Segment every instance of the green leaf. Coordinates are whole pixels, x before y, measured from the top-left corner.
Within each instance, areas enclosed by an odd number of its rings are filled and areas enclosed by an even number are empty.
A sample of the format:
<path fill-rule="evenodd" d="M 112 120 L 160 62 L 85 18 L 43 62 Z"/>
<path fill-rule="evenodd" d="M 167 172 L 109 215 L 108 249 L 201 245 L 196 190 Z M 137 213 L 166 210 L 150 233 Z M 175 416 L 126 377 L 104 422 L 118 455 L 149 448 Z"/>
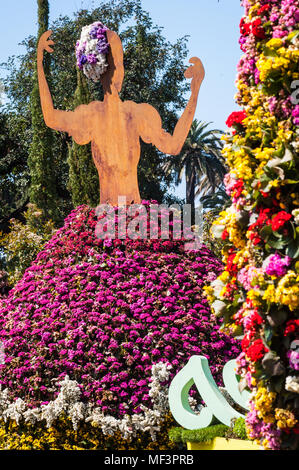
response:
<path fill-rule="evenodd" d="M 293 31 L 287 36 L 287 40 L 292 42 L 293 43 L 294 43 L 299 34 L 299 30 L 295 30 Z"/>
<path fill-rule="evenodd" d="M 271 344 L 271 340 L 273 335 L 273 331 L 271 327 L 266 327 L 264 331 L 265 338 L 266 342 L 268 345 Z"/>
<path fill-rule="evenodd" d="M 286 255 L 292 258 L 298 258 L 299 256 L 299 242 L 298 237 L 297 239 L 293 241 L 293 242 L 289 244 L 286 250 Z"/>
<path fill-rule="evenodd" d="M 273 248 L 280 249 L 284 248 L 284 246 L 288 243 L 284 239 L 280 240 L 270 238 L 269 240 L 268 238 L 268 244 Z"/>
<path fill-rule="evenodd" d="M 278 376 L 280 377 L 276 377 L 273 379 L 274 385 L 274 389 L 276 393 L 280 393 L 282 390 L 284 386 L 284 382 L 285 380 L 284 376 Z"/>
<path fill-rule="evenodd" d="M 286 184 L 295 185 L 299 184 L 299 180 L 297 180 L 285 179 L 284 182 Z"/>
<path fill-rule="evenodd" d="M 267 240 L 269 236 L 271 236 L 272 233 L 273 235 L 273 231 L 271 226 L 269 225 L 267 225 L 263 227 L 260 232 L 260 236 L 264 239 Z"/>

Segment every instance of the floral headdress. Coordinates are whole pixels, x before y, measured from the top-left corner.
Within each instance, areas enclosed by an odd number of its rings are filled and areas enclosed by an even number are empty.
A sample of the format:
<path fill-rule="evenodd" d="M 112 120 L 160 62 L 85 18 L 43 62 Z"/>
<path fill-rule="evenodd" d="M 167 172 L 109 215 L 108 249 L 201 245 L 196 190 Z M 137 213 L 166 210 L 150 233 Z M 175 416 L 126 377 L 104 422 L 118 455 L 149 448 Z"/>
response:
<path fill-rule="evenodd" d="M 87 78 L 91 79 L 95 82 L 99 81 L 101 76 L 106 70 L 108 66 L 107 60 L 107 56 L 109 49 L 109 44 L 107 40 L 106 31 L 109 29 L 100 22 L 96 22 L 84 27 L 83 26 L 80 39 L 76 44 L 76 50 L 77 64 L 79 69 L 83 71 Z"/>

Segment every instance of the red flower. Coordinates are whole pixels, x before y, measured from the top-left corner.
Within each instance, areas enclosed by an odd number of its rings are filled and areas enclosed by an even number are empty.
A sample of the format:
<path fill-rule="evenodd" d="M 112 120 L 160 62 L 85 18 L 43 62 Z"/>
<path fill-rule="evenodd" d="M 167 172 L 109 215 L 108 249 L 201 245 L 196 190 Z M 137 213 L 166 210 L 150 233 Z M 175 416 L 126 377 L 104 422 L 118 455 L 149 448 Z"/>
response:
<path fill-rule="evenodd" d="M 259 244 L 262 240 L 259 236 L 259 235 L 253 232 L 251 232 L 249 236 L 249 239 L 252 240 L 253 244 L 254 245 L 255 245 Z"/>
<path fill-rule="evenodd" d="M 292 428 L 284 428 L 283 431 L 284 433 L 288 434 L 288 435 L 292 433 L 293 434 L 297 434 L 298 436 L 299 432 L 299 427 L 298 425 Z"/>
<path fill-rule="evenodd" d="M 265 353 L 269 351 L 264 345 L 262 340 L 261 339 L 257 339 L 249 346 L 245 352 L 247 356 L 252 362 L 256 362 L 263 358 L 265 354 Z M 242 349 L 243 347 L 243 342 L 242 344 Z"/>
<path fill-rule="evenodd" d="M 262 317 L 259 314 L 257 308 L 255 308 L 254 311 L 250 316 L 247 328 L 254 330 L 264 322 Z"/>
<path fill-rule="evenodd" d="M 284 211 L 281 211 L 275 215 L 272 220 L 271 223 L 273 231 L 277 231 L 278 230 L 282 227 L 284 226 L 284 224 L 292 218 L 292 215 Z"/>
<path fill-rule="evenodd" d="M 272 221 L 271 220 L 270 218 L 272 209 L 268 208 L 264 209 L 257 209 L 257 210 L 259 214 L 257 219 L 255 223 L 251 224 L 248 228 L 249 232 L 249 239 L 252 240 L 254 245 L 256 245 L 262 241 L 262 239 L 259 235 L 255 230 L 255 229 L 259 229 L 266 225 L 270 225 Z"/>
<path fill-rule="evenodd" d="M 259 15 L 259 16 L 266 12 L 270 10 L 271 7 L 270 4 L 267 4 L 263 6 L 257 11 L 257 15 Z"/>
<path fill-rule="evenodd" d="M 249 330 L 243 338 L 241 342 L 242 351 L 244 351 L 245 352 L 248 348 L 252 339 L 254 338 L 255 334 L 255 332 L 251 330 L 250 332 Z"/>
<path fill-rule="evenodd" d="M 231 301 L 233 301 L 235 293 L 238 289 L 236 285 L 235 280 L 232 280 L 231 282 L 226 285 L 226 292 L 225 290 L 224 296 L 225 298 Z"/>
<path fill-rule="evenodd" d="M 299 332 L 299 319 L 295 320 L 289 320 L 286 325 L 285 331 L 284 332 L 284 336 L 288 336 L 293 333 L 297 331 L 298 330 Z"/>
<path fill-rule="evenodd" d="M 242 179 L 238 179 L 234 185 L 233 184 L 232 191 L 234 191 L 233 197 L 234 196 L 235 198 L 239 198 L 241 195 L 244 188 L 244 183 Z"/>
<path fill-rule="evenodd" d="M 265 208 L 267 209 L 257 209 L 259 215 L 255 223 L 254 223 L 249 226 L 249 231 L 253 231 L 256 228 L 260 228 L 264 226 L 266 223 L 266 225 L 270 225 L 271 224 L 270 215 L 271 209 L 269 208 Z M 253 238 L 251 237 L 250 237 L 251 239 Z"/>
<path fill-rule="evenodd" d="M 228 236 L 228 232 L 227 229 L 224 229 L 224 230 L 221 236 L 222 240 L 226 240 Z"/>
<path fill-rule="evenodd" d="M 240 33 L 244 36 L 248 36 L 250 33 L 251 27 L 251 23 L 245 23 L 244 17 L 243 19 L 242 17 L 240 24 Z"/>
<path fill-rule="evenodd" d="M 269 225 L 271 223 L 269 217 L 271 209 L 269 208 L 265 208 L 267 209 L 262 209 L 259 211 L 259 215 L 257 220 L 255 224 L 256 226 L 261 227 L 265 224 Z"/>
<path fill-rule="evenodd" d="M 252 22 L 252 31 L 253 35 L 259 39 L 265 39 L 266 35 L 265 36 L 265 32 L 261 24 L 262 23 L 260 18 L 259 18 Z"/>
<path fill-rule="evenodd" d="M 227 260 L 226 267 L 227 271 L 232 275 L 236 275 L 238 271 L 238 265 L 233 262 L 236 255 L 236 253 L 233 253 L 229 255 Z"/>
<path fill-rule="evenodd" d="M 242 125 L 243 120 L 247 117 L 245 111 L 239 111 L 235 112 L 232 112 L 228 118 L 226 122 L 227 127 L 231 127 L 240 124 L 238 125 Z"/>

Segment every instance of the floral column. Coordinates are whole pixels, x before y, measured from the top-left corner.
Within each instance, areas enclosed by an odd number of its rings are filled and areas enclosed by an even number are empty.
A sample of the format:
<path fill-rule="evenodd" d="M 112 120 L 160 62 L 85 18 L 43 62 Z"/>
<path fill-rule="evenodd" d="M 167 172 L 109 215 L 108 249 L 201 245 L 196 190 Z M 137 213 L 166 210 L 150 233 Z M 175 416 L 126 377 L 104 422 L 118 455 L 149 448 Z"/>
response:
<path fill-rule="evenodd" d="M 245 14 L 240 23 L 242 56 L 238 68 L 236 100 L 243 110 L 231 114 L 226 123 L 233 131 L 225 136 L 226 145 L 223 151 L 231 171 L 225 178 L 226 189 L 232 200 L 230 208 L 223 212 L 212 228 L 213 234 L 224 241 L 223 256 L 225 270 L 207 290 L 215 314 L 223 317 L 225 328 L 235 334 L 243 334 L 241 354 L 238 359 L 242 386 L 252 390 L 250 409 L 246 419 L 248 435 L 262 444 L 265 449 L 299 449 L 299 443 L 299 205 L 299 182 L 298 129 L 299 120 L 298 25 L 299 17 L 298 0 L 243 0 Z"/>

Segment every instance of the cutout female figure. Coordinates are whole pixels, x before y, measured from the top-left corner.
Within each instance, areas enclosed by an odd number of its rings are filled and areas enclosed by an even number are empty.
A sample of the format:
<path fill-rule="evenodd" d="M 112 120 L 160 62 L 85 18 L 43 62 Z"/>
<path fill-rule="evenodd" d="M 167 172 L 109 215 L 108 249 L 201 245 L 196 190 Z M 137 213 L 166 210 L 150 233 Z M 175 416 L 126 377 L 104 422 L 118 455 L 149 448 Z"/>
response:
<path fill-rule="evenodd" d="M 199 58 L 191 58 L 190 63 L 194 64 L 185 71 L 185 78 L 192 78 L 191 87 L 191 97 L 172 135 L 163 130 L 160 116 L 155 108 L 148 104 L 137 104 L 132 101 L 121 101 L 119 96 L 124 78 L 123 51 L 121 40 L 115 32 L 108 30 L 106 34 L 110 47 L 107 58 L 108 68 L 101 78 L 104 94 L 104 102 L 94 101 L 87 105 L 80 105 L 72 112 L 55 109 L 45 75 L 43 65 L 44 51 L 53 52 L 51 47 L 54 43 L 50 38 L 52 31 L 44 32 L 39 41 L 37 55 L 37 65 L 41 104 L 46 125 L 55 130 L 66 132 L 80 145 L 91 143 L 93 160 L 99 173 L 100 183 L 100 203 L 117 205 L 119 196 L 125 197 L 128 202 L 140 203 L 140 198 L 137 175 L 137 168 L 140 157 L 140 137 L 144 142 L 153 144 L 162 152 L 167 154 L 176 155 L 180 153 L 189 132 L 195 113 L 199 90 L 205 74 L 203 65 Z"/>

